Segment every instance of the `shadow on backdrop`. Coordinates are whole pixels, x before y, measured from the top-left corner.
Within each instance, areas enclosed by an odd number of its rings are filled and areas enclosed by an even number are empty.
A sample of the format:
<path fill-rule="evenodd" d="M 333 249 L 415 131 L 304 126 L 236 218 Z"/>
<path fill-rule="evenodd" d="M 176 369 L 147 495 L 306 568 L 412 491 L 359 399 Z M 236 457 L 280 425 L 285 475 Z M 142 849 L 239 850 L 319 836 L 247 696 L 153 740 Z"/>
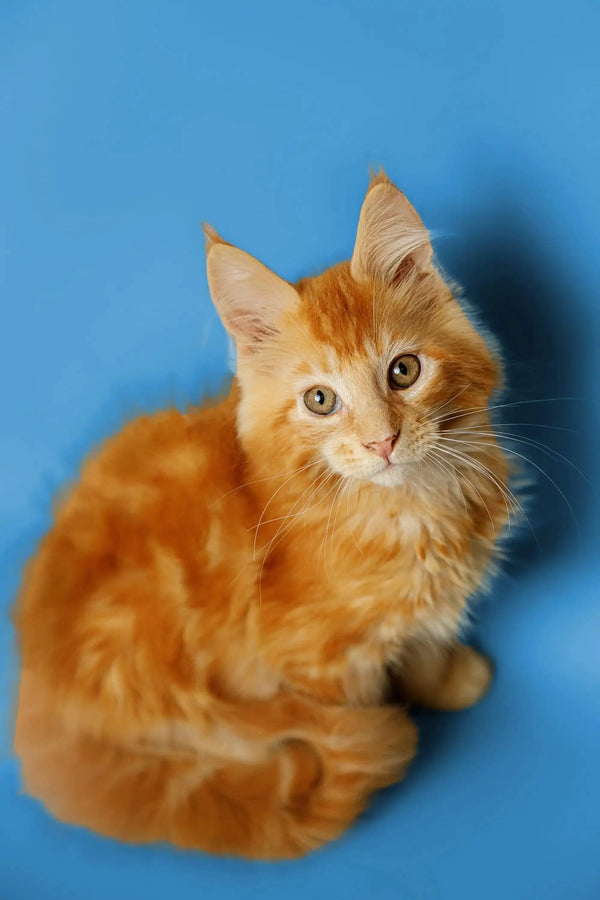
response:
<path fill-rule="evenodd" d="M 460 249 L 444 251 L 444 263 L 464 289 L 466 297 L 501 344 L 505 360 L 507 389 L 499 401 L 498 430 L 512 436 L 506 443 L 533 482 L 525 508 L 529 520 L 512 543 L 506 569 L 511 574 L 573 550 L 584 532 L 591 510 L 589 457 L 586 451 L 593 443 L 585 386 L 583 349 L 589 340 L 584 323 L 571 314 L 580 307 L 574 294 L 578 288 L 567 272 L 562 258 L 545 241 L 529 212 L 504 192 L 487 203 L 487 214 L 479 212 L 462 232 Z"/>

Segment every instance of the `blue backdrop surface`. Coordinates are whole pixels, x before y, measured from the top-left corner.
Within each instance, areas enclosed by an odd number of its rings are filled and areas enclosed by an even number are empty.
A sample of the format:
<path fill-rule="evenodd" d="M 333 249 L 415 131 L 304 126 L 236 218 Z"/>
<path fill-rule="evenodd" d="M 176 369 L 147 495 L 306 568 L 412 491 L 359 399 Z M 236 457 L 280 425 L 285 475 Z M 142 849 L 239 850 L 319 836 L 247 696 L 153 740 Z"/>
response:
<path fill-rule="evenodd" d="M 0 2 L 0 386 L 0 536 L 2 751 L 0 759 L 0 900 L 251 898 L 401 898 L 405 900 L 591 900 L 600 896 L 600 633 L 598 515 L 600 276 L 600 132 L 599 3 L 520 0 L 440 3 L 372 0 L 205 2 L 188 0 L 9 2 Z M 483 704 L 461 715 L 419 714 L 423 749 L 404 784 L 379 796 L 367 815 L 342 840 L 300 862 L 272 865 L 211 858 L 166 847 L 128 847 L 52 821 L 37 803 L 19 793 L 18 767 L 10 752 L 16 663 L 8 615 L 23 564 L 49 523 L 51 497 L 92 446 L 138 410 L 192 402 L 218 385 L 226 369 L 227 343 L 209 299 L 204 272 L 202 218 L 291 280 L 349 255 L 369 164 L 381 163 L 407 193 L 436 235 L 437 254 L 499 336 L 506 350 L 512 395 L 504 419 L 540 472 L 530 527 L 519 536 L 506 571 L 478 612 L 474 638 L 495 658 L 499 674 Z"/>

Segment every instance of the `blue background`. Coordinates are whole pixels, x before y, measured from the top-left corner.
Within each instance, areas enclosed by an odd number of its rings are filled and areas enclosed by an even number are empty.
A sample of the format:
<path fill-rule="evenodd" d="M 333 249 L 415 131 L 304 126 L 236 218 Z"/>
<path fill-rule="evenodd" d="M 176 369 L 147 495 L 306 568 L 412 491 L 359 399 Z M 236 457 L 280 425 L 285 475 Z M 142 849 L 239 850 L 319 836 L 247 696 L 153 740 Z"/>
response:
<path fill-rule="evenodd" d="M 170 0 L 15 2 L 0 3 L 0 388 L 0 556 L 3 752 L 0 761 L 0 900 L 251 898 L 399 898 L 413 900 L 576 900 L 600 897 L 600 632 L 597 461 L 598 457 L 600 145 L 600 5 L 595 2 L 457 2 L 359 0 L 260 2 Z M 16 661 L 8 615 L 23 563 L 49 522 L 50 498 L 92 446 L 138 410 L 187 403 L 219 384 L 226 367 L 227 342 L 209 300 L 204 271 L 202 218 L 291 280 L 349 255 L 369 164 L 383 163 L 434 231 L 439 259 L 465 289 L 506 347 L 513 401 L 528 402 L 505 409 L 508 430 L 552 447 L 520 446 L 542 470 L 531 516 L 493 593 L 479 608 L 475 638 L 498 662 L 494 690 L 478 708 L 458 715 L 421 713 L 422 750 L 405 783 L 379 797 L 366 817 L 340 841 L 301 862 L 271 865 L 211 858 L 166 847 L 129 847 L 53 822 L 36 802 L 19 794 L 18 768 L 9 751 Z"/>

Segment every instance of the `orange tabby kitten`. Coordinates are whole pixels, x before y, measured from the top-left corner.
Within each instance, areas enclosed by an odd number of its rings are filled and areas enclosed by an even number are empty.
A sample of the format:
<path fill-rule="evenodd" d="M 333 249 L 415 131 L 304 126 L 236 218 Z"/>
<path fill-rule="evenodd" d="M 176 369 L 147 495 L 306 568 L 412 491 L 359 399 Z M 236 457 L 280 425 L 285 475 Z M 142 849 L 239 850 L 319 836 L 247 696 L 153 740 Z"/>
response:
<path fill-rule="evenodd" d="M 490 433 L 487 404 L 500 379 L 499 362 L 466 317 L 433 263 L 428 232 L 404 195 L 382 173 L 373 179 L 362 208 L 352 259 L 293 286 L 207 228 L 208 281 L 214 302 L 238 349 L 238 370 L 230 395 L 219 405 L 182 413 L 172 410 L 136 419 L 84 464 L 80 481 L 58 508 L 55 524 L 29 567 L 16 614 L 24 660 L 15 740 L 27 788 L 58 818 L 130 841 L 168 840 L 182 846 L 260 858 L 296 857 L 338 836 L 363 809 L 370 793 L 401 778 L 416 750 L 416 728 L 394 697 L 442 709 L 460 709 L 478 701 L 491 681 L 490 661 L 457 640 L 468 599 L 481 584 L 505 520 L 506 459 Z M 465 423 L 483 430 L 476 445 L 460 442 Z"/>

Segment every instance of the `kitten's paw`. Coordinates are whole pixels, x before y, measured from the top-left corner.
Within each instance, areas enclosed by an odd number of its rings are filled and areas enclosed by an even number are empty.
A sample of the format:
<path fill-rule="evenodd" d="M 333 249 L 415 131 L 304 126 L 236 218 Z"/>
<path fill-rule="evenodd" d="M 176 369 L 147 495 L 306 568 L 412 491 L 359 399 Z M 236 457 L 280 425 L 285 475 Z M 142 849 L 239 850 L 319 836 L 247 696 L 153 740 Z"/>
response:
<path fill-rule="evenodd" d="M 482 698 L 490 687 L 493 677 L 493 665 L 487 657 L 470 647 L 462 645 L 458 645 L 453 653 L 443 679 L 439 685 L 430 705 L 446 710 L 459 710 L 472 706 Z"/>

